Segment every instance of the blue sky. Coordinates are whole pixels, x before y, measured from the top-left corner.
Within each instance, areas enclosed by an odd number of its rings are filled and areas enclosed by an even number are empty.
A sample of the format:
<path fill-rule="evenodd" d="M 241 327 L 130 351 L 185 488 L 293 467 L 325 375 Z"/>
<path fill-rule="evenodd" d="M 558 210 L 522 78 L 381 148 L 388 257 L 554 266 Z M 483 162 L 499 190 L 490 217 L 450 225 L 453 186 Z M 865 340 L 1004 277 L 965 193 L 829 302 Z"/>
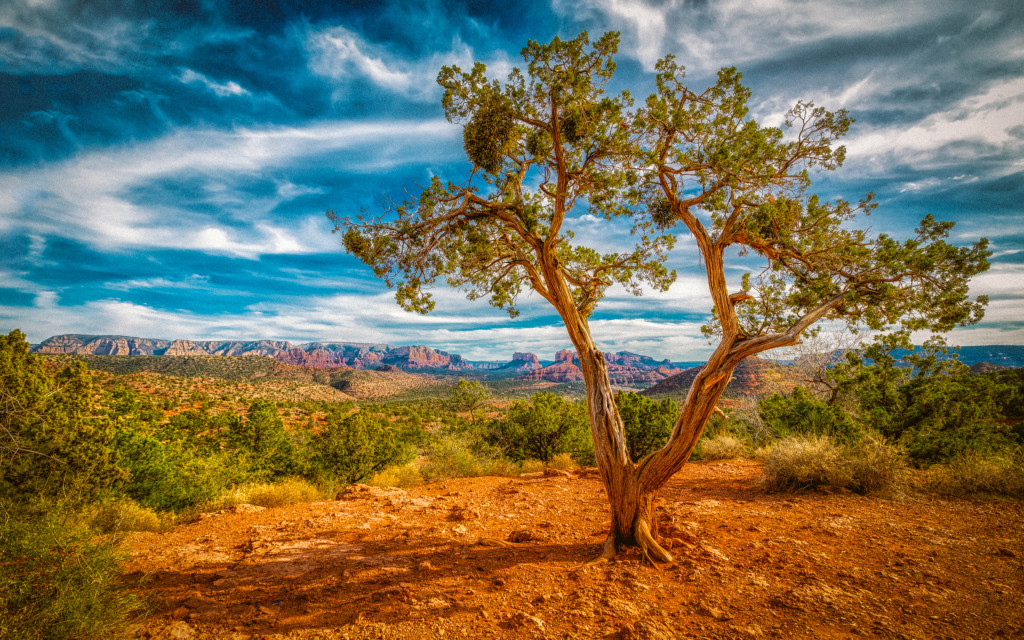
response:
<path fill-rule="evenodd" d="M 468 302 L 458 291 L 438 291 L 438 309 L 427 317 L 404 313 L 369 270 L 342 252 L 324 211 L 375 211 L 437 175 L 461 179 L 468 173 L 459 127 L 445 122 L 435 77 L 442 65 L 484 62 L 500 78 L 518 63 L 525 42 L 615 30 L 622 33 L 615 86 L 642 98 L 653 90 L 653 65 L 665 53 L 675 53 L 695 90 L 709 85 L 720 66 L 737 65 L 753 91 L 752 114 L 773 125 L 798 98 L 851 111 L 857 122 L 845 141 L 849 158 L 840 172 L 819 178 L 816 189 L 829 199 L 877 192 L 880 208 L 867 220 L 874 231 L 906 235 L 926 212 L 957 222 L 954 239 L 962 244 L 987 235 L 995 252 L 992 269 L 974 281 L 973 292 L 993 297 L 984 323 L 951 335 L 957 344 L 1024 344 L 1024 4 L 1018 1 L 896 0 L 813 2 L 782 0 L 554 0 L 550 3 L 434 2 L 410 3 L 184 0 L 174 2 L 5 0 L 0 13 L 0 330 L 20 328 L 35 342 L 58 333 L 123 334 L 158 338 L 318 340 L 425 344 L 476 359 L 509 359 L 513 351 L 533 351 L 547 358 L 569 344 L 557 317 L 541 300 L 529 299 L 515 321 L 482 301 Z M 681 237 L 669 260 L 681 275 L 670 291 L 637 298 L 614 290 L 591 319 L 596 339 L 608 351 L 625 349 L 675 360 L 698 359 L 710 350 L 698 330 L 710 307 L 692 243 Z M 580 211 L 573 214 L 578 239 L 608 243 L 621 228 Z"/>

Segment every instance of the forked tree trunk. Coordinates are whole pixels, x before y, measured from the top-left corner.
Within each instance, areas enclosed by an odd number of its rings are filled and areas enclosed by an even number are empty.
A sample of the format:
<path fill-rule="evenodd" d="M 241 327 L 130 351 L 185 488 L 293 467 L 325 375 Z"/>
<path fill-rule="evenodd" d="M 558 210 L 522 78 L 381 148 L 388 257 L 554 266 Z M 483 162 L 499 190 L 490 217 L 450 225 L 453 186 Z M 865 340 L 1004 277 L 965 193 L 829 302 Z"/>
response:
<path fill-rule="evenodd" d="M 603 355 L 585 333 L 587 338 L 576 345 L 587 389 L 587 401 L 596 459 L 608 498 L 611 512 L 611 525 L 601 558 L 613 557 L 619 547 L 637 545 L 651 559 L 671 562 L 672 556 L 657 543 L 656 499 L 661 488 L 688 460 L 731 374 L 732 368 L 708 372 L 709 366 L 697 377 L 666 447 L 635 464 L 631 460 L 626 446 L 624 427 L 616 406 Z"/>

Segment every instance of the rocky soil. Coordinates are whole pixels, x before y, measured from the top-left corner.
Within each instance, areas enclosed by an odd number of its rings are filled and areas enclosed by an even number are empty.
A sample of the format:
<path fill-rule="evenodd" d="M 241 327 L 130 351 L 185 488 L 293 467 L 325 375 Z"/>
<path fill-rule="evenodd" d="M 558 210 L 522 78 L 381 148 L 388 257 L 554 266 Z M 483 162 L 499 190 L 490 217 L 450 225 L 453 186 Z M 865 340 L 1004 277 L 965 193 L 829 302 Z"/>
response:
<path fill-rule="evenodd" d="M 759 466 L 754 461 L 691 463 L 664 489 L 661 534 L 678 558 L 674 565 L 653 567 L 632 552 L 612 564 L 586 566 L 597 553 L 608 525 L 601 482 L 593 472 L 462 479 L 405 490 L 352 487 L 335 500 L 269 509 L 244 505 L 203 517 L 166 533 L 137 533 L 130 538 L 132 578 L 148 576 L 140 590 L 152 599 L 153 613 L 137 630 L 137 638 L 230 639 L 610 638 L 648 640 L 676 638 L 1024 638 L 1024 506 L 1020 502 L 943 500 L 917 496 L 889 500 L 846 494 L 766 495 L 758 487 Z"/>

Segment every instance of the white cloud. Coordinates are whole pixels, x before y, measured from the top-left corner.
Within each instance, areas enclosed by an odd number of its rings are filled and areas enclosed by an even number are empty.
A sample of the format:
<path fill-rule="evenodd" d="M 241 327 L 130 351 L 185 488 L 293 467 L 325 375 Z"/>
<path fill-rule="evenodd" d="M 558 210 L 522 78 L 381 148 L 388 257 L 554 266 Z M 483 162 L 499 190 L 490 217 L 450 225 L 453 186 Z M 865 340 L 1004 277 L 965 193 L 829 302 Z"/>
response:
<path fill-rule="evenodd" d="M 185 84 L 200 84 L 215 94 L 220 97 L 249 95 L 250 92 L 242 87 L 234 81 L 229 81 L 225 83 L 218 83 L 210 79 L 205 75 L 190 69 L 184 69 L 179 75 L 179 80 Z"/>
<path fill-rule="evenodd" d="M 943 111 L 930 114 L 918 122 L 911 124 L 904 123 L 857 133 L 845 141 L 848 157 L 853 160 L 866 161 L 887 157 L 920 167 L 949 165 L 963 167 L 974 155 L 996 153 L 1002 151 L 1013 153 L 1024 151 L 1024 142 L 1012 134 L 1011 129 L 1024 121 L 1024 86 L 1018 77 L 992 84 Z M 978 151 L 963 149 L 953 156 L 937 152 L 944 147 L 959 143 L 977 144 Z"/>
<path fill-rule="evenodd" d="M 623 51 L 641 62 L 650 71 L 657 60 L 667 53 L 675 53 L 680 63 L 709 72 L 719 67 L 774 57 L 786 50 L 825 39 L 887 33 L 932 21 L 944 15 L 954 15 L 961 10 L 957 3 L 942 3 L 931 0 L 911 0 L 866 3 L 862 0 L 847 0 L 811 3 L 794 0 L 717 0 L 710 2 L 692 2 L 685 0 L 555 0 L 553 9 L 566 18 L 585 23 L 596 21 L 603 27 L 622 30 Z"/>
<path fill-rule="evenodd" d="M 457 35 L 453 38 L 451 48 L 445 52 L 434 52 L 428 57 L 415 60 L 408 60 L 396 55 L 386 47 L 366 40 L 359 34 L 341 25 L 327 28 L 311 29 L 306 33 L 305 42 L 311 72 L 344 84 L 354 79 L 363 78 L 380 87 L 419 100 L 435 100 L 440 91 L 435 81 L 438 70 L 445 65 L 457 65 L 464 69 L 471 68 L 474 63 L 474 53 Z M 502 64 L 505 59 L 498 59 L 494 70 L 500 71 L 508 65 Z M 345 94 L 339 93 L 339 98 L 348 98 Z"/>
<path fill-rule="evenodd" d="M 71 237 L 105 249 L 157 247 L 191 249 L 253 258 L 267 253 L 305 253 L 327 241 L 315 240 L 322 233 L 300 236 L 293 230 L 267 220 L 278 205 L 319 190 L 279 180 L 276 193 L 257 199 L 243 197 L 228 186 L 235 180 L 254 175 L 269 175 L 301 159 L 344 150 L 377 153 L 383 146 L 405 142 L 404 154 L 390 154 L 376 163 L 393 166 L 437 157 L 437 147 L 458 134 L 457 128 L 442 120 L 373 122 L 320 122 L 301 127 L 272 127 L 229 131 L 187 130 L 141 145 L 83 153 L 63 162 L 7 172 L 0 176 L 0 232 L 20 228 L 39 236 Z M 201 210 L 170 204 L 141 204 L 132 199 L 131 191 L 157 181 L 198 176 L 210 184 L 210 200 L 219 210 L 236 211 L 248 224 L 234 229 Z M 302 222 L 302 232 L 312 231 L 318 224 L 309 217 Z"/>

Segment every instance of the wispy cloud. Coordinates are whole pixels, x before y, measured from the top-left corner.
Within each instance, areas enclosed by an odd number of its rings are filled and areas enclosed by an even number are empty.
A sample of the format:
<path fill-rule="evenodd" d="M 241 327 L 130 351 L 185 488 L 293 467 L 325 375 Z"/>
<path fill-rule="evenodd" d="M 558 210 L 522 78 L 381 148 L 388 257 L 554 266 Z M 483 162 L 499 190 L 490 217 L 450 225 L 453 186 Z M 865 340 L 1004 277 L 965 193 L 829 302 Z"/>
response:
<path fill-rule="evenodd" d="M 294 230 L 268 220 L 270 212 L 282 202 L 320 191 L 317 187 L 305 187 L 280 179 L 276 193 L 263 197 L 262 202 L 238 201 L 250 224 L 244 227 L 226 226 L 224 219 L 199 210 L 179 207 L 172 202 L 141 202 L 131 191 L 161 180 L 202 178 L 229 184 L 240 176 L 272 173 L 304 158 L 312 158 L 344 150 L 375 150 L 382 145 L 415 138 L 423 155 L 417 157 L 414 146 L 405 146 L 406 154 L 389 159 L 395 165 L 430 157 L 439 142 L 450 139 L 456 131 L 445 121 L 349 122 L 319 122 L 301 127 L 275 127 L 221 131 L 198 130 L 180 131 L 151 143 L 83 154 L 65 162 L 0 175 L 0 231 L 20 228 L 41 235 L 71 237 L 111 249 L 156 247 L 192 249 L 254 258 L 267 253 L 301 253 L 322 249 L 321 234 L 300 241 Z M 209 196 L 223 208 L 227 194 L 215 191 Z"/>

